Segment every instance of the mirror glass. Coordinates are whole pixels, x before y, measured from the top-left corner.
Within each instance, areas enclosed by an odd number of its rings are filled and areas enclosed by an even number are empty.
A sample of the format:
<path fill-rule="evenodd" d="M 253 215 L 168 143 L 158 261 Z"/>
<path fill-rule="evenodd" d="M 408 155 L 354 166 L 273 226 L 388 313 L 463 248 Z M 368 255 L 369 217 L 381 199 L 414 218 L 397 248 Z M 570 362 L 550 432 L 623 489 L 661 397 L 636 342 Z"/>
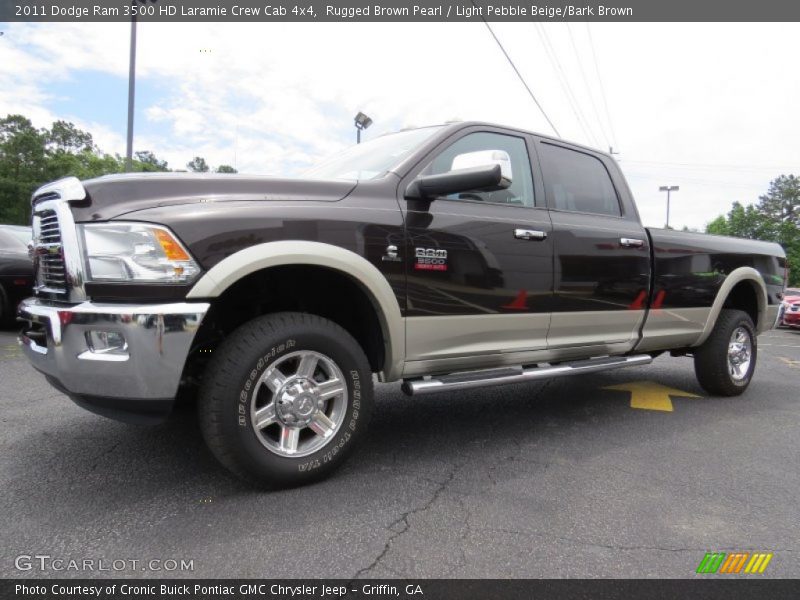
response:
<path fill-rule="evenodd" d="M 509 154 L 503 150 L 480 150 L 456 155 L 452 161 L 451 170 L 466 169 L 466 168 L 490 166 L 499 164 L 501 168 L 501 172 L 504 178 L 513 181 L 512 174 L 511 160 Z"/>

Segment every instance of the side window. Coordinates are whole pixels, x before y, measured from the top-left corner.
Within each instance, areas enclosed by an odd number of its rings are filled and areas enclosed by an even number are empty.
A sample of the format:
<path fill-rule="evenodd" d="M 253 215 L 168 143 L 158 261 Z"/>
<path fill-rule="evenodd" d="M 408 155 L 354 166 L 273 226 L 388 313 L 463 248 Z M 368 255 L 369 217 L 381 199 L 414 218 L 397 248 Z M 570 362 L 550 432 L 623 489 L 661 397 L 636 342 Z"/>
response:
<path fill-rule="evenodd" d="M 621 216 L 620 203 L 608 171 L 601 161 L 595 157 L 585 153 L 542 142 L 539 146 L 542 164 L 545 190 L 549 205 L 553 208 L 561 210 L 615 216 Z"/>
<path fill-rule="evenodd" d="M 534 191 L 529 157 L 524 139 L 515 136 L 484 132 L 479 132 L 466 135 L 445 149 L 424 168 L 420 175 L 442 174 L 452 170 L 496 164 L 500 164 L 503 174 L 512 181 L 509 188 L 494 192 L 474 191 L 450 195 L 445 198 L 453 200 L 473 200 L 515 206 L 534 207 Z"/>

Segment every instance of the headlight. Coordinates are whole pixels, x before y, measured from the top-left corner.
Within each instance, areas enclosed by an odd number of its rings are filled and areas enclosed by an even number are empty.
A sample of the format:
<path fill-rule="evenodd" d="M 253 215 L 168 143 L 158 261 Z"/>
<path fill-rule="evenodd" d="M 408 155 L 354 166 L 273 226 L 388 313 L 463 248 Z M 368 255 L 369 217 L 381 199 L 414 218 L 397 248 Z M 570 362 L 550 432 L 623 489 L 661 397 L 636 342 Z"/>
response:
<path fill-rule="evenodd" d="M 80 225 L 79 229 L 82 235 L 88 280 L 96 282 L 144 282 L 187 283 L 194 279 L 201 269 L 173 234 L 164 227 L 139 223 L 98 223 Z"/>

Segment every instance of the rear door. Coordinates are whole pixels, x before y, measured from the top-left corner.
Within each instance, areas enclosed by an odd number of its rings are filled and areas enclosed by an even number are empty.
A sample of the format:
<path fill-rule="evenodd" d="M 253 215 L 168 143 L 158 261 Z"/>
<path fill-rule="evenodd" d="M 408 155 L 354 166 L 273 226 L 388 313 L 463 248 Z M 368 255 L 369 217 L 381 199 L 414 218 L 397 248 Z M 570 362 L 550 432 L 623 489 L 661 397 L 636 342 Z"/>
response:
<path fill-rule="evenodd" d="M 612 159 L 602 154 L 545 139 L 537 139 L 536 146 L 541 167 L 546 199 L 553 227 L 554 261 L 554 305 L 548 337 L 548 347 L 552 349 L 591 346 L 608 346 L 609 351 L 618 351 L 634 345 L 638 339 L 647 308 L 650 288 L 650 250 L 647 234 L 640 222 L 626 185 Z"/>

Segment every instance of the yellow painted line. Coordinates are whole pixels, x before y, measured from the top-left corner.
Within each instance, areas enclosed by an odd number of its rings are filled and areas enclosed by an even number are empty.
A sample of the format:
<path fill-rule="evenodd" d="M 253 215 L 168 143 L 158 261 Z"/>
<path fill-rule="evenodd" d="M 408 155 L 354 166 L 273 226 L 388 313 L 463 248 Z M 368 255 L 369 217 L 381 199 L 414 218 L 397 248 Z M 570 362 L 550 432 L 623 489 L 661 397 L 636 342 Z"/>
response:
<path fill-rule="evenodd" d="M 800 368 L 800 360 L 796 360 L 790 359 L 786 357 L 780 357 L 778 358 L 788 366 L 794 368 Z"/>
<path fill-rule="evenodd" d="M 605 387 L 601 389 L 628 391 L 631 393 L 630 407 L 636 409 L 653 410 L 667 412 L 673 412 L 673 405 L 671 400 L 671 396 L 687 398 L 699 398 L 703 397 L 695 394 L 672 388 L 653 382 L 644 381 L 642 382 L 633 382 Z"/>

